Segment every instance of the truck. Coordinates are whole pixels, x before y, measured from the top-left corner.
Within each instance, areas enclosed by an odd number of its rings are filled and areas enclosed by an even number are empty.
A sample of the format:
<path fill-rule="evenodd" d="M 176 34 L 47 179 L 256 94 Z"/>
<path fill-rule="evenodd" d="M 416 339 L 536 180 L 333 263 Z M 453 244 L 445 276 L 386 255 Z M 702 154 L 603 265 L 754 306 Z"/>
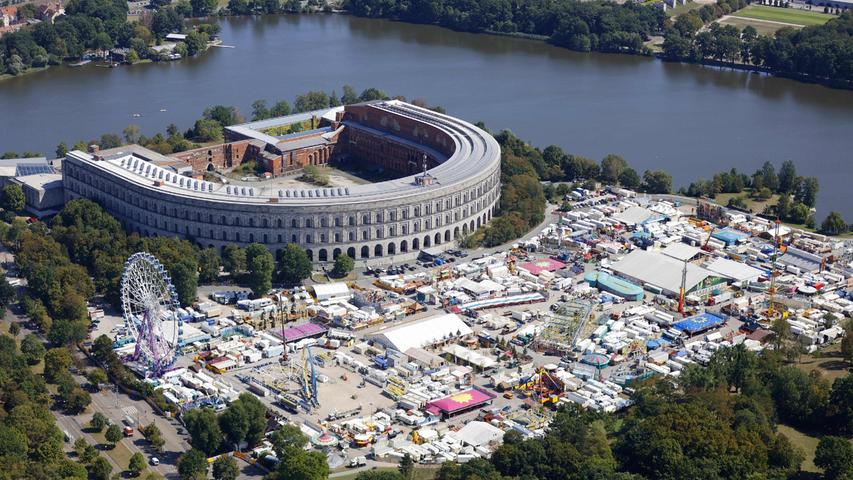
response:
<path fill-rule="evenodd" d="M 350 460 L 347 466 L 350 468 L 355 468 L 362 467 L 366 466 L 366 457 L 364 456 L 359 456 L 351 459 Z"/>
<path fill-rule="evenodd" d="M 134 434 L 134 430 L 133 428 L 129 426 L 125 426 L 123 429 L 123 433 L 125 437 L 132 437 Z"/>

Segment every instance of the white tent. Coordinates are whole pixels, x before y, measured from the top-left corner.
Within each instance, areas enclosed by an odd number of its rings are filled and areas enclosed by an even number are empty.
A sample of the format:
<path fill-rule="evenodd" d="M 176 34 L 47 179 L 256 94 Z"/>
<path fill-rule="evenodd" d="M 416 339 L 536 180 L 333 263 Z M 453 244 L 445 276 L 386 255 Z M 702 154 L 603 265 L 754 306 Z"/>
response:
<path fill-rule="evenodd" d="M 404 353 L 411 348 L 422 348 L 440 343 L 450 339 L 460 338 L 472 334 L 471 328 L 462 321 L 460 317 L 455 314 L 444 314 L 378 331 L 370 337 L 387 348 L 391 348 Z"/>

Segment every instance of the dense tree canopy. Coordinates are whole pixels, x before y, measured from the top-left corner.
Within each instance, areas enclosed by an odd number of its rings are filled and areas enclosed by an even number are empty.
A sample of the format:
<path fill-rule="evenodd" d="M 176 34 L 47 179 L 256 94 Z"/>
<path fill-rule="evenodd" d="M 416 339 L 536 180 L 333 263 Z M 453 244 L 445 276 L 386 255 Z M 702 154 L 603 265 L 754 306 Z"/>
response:
<path fill-rule="evenodd" d="M 516 2 L 505 0 L 494 0 L 475 2 L 467 2 L 463 0 L 348 0 L 346 8 L 356 15 L 375 18 L 390 18 L 415 23 L 435 24 L 456 30 L 478 32 L 524 33 L 546 37 L 553 43 L 573 50 L 645 53 L 644 43 L 656 32 L 662 30 L 666 17 L 660 9 L 631 2 L 623 4 L 601 1 L 580 2 L 576 1 L 554 2 L 543 0 L 527 0 Z"/>
<path fill-rule="evenodd" d="M 801 29 L 783 28 L 771 36 L 759 36 L 753 27 L 749 26 L 741 30 L 731 25 L 722 26 L 713 22 L 709 30 L 699 31 L 703 24 L 744 7 L 748 2 L 741 0 L 725 0 L 679 16 L 673 26 L 666 31 L 663 52 L 666 57 L 683 61 L 699 62 L 705 60 L 714 60 L 724 62 L 739 62 L 763 67 L 774 73 L 830 80 L 848 86 L 853 79 L 853 27 L 853 12 L 847 11 L 823 25 L 806 27 Z M 780 171 L 779 181 L 783 191 L 792 192 L 792 176 Z"/>

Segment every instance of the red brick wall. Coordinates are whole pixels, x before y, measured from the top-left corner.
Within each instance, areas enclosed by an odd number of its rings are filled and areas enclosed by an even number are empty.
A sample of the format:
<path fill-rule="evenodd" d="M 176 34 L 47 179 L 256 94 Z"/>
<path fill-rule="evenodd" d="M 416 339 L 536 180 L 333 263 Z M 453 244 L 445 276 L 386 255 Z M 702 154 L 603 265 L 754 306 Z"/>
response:
<path fill-rule="evenodd" d="M 244 162 L 255 158 L 258 152 L 256 147 L 247 141 L 240 141 L 232 143 L 227 143 L 180 152 L 169 156 L 179 159 L 191 165 L 194 173 L 202 173 L 208 170 L 208 164 L 213 164 L 216 169 L 225 170 L 238 166 Z"/>

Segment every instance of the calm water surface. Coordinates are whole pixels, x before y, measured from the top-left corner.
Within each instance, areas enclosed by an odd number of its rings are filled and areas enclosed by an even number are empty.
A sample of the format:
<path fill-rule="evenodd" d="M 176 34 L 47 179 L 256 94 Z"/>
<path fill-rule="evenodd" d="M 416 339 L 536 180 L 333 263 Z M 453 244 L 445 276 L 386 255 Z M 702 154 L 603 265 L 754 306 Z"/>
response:
<path fill-rule="evenodd" d="M 247 114 L 254 99 L 292 100 L 295 95 L 313 89 L 341 92 L 341 85 L 350 84 L 360 90 L 369 86 L 446 107 L 450 114 L 472 121 L 483 120 L 492 131 L 507 128 L 541 148 L 556 143 L 570 152 L 599 159 L 608 153 L 621 153 L 639 172 L 649 168 L 670 170 L 678 186 L 733 166 L 751 173 L 764 161 L 795 160 L 800 174 L 818 176 L 822 185 L 818 205 L 821 217 L 830 209 L 840 210 L 853 221 L 853 93 L 753 74 L 627 56 L 577 53 L 533 41 L 453 32 L 439 28 L 338 16 L 282 16 L 255 18 L 231 18 L 222 20 L 222 40 L 235 48 L 216 48 L 199 58 L 178 62 L 107 69 L 92 67 L 54 69 L 0 83 L 0 150 L 33 150 L 51 154 L 58 142 L 94 138 L 105 132 L 119 133 L 129 123 L 137 123 L 147 135 L 162 131 L 169 122 L 187 129 L 207 105 L 235 105 Z"/>

